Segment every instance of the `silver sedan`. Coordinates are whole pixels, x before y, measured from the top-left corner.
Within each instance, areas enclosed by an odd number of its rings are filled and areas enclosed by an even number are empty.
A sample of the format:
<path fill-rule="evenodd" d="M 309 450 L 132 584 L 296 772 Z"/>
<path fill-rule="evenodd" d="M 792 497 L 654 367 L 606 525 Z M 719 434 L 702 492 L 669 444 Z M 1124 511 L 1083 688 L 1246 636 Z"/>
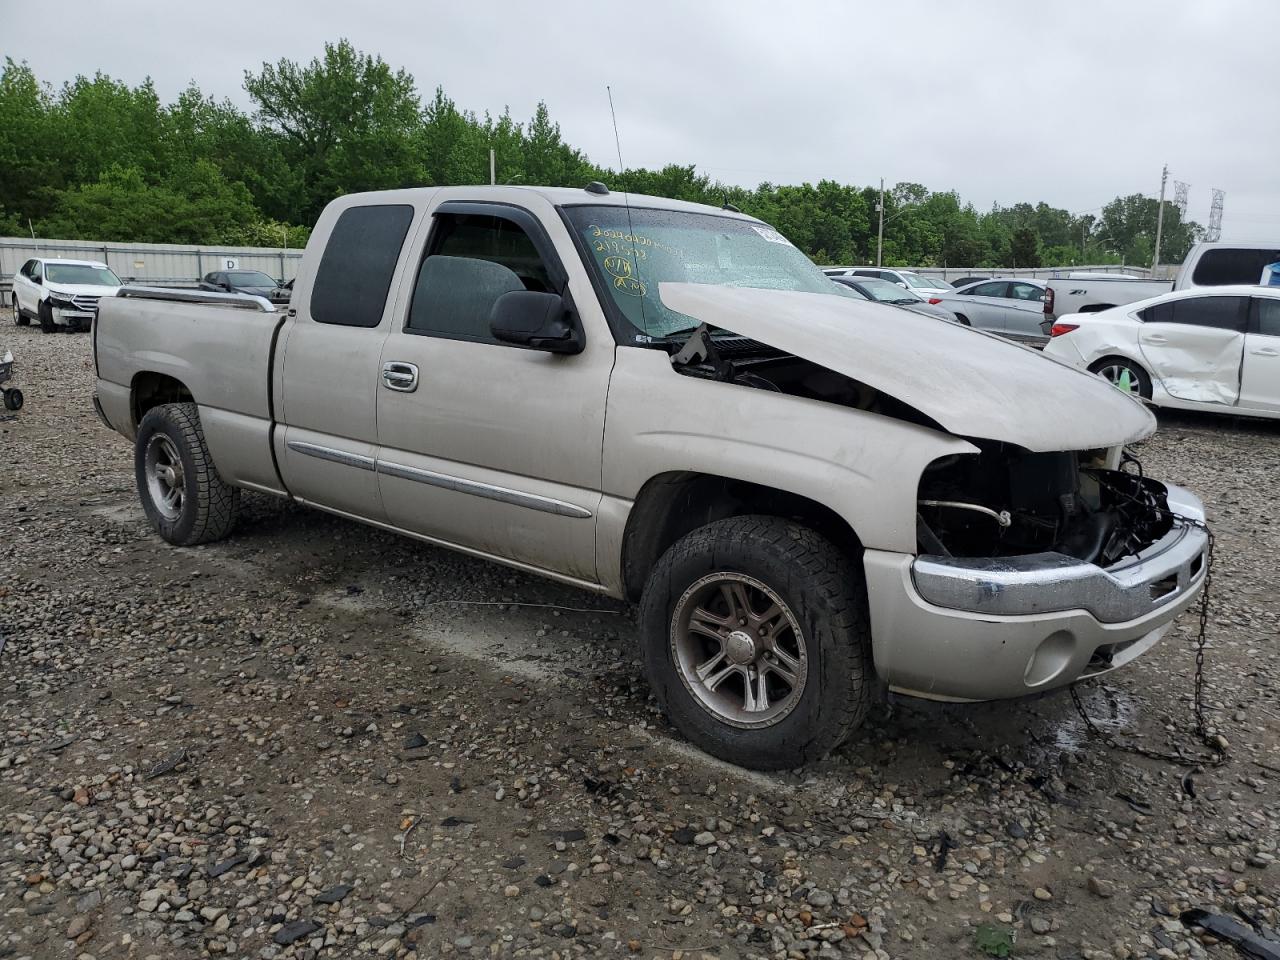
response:
<path fill-rule="evenodd" d="M 1028 345 L 1043 347 L 1048 340 L 1041 326 L 1044 317 L 1043 304 L 1046 287 L 1041 281 L 1018 278 L 995 278 L 975 282 L 957 289 L 953 292 L 937 294 L 929 298 L 929 303 L 949 309 L 964 322 L 972 326 Z"/>

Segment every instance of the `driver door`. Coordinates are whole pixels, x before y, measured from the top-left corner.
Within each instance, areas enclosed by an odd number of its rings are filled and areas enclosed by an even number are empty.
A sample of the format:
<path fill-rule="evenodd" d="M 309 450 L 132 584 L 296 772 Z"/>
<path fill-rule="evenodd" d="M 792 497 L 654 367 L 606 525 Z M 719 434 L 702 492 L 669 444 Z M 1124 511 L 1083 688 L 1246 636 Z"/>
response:
<path fill-rule="evenodd" d="M 1143 321 L 1139 333 L 1140 350 L 1149 367 L 1169 395 L 1180 400 L 1219 405 L 1234 405 L 1240 397 L 1240 378 L 1250 298 L 1239 296 L 1206 295 L 1186 297 L 1157 304 L 1142 311 L 1138 316 Z"/>
<path fill-rule="evenodd" d="M 569 303 L 576 299 L 548 230 L 563 234 L 562 250 L 572 243 L 550 207 L 542 220 L 511 204 L 457 202 L 438 204 L 423 254 L 402 282 L 401 300 L 409 309 L 395 318 L 382 349 L 377 403 L 379 487 L 389 523 L 425 538 L 591 585 L 596 583 L 595 518 L 600 502 L 605 403 L 613 359 L 613 340 L 587 334 L 583 353 L 560 355 L 498 342 L 489 332 L 489 314 L 500 295 L 522 289 L 561 293 Z M 577 302 L 595 303 L 589 284 L 577 292 Z"/>

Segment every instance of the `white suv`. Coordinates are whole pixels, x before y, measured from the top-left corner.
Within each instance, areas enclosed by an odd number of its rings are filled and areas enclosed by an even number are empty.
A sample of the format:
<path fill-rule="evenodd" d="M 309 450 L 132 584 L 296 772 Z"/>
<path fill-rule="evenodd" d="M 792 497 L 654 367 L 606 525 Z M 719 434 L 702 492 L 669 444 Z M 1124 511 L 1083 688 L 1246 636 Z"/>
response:
<path fill-rule="evenodd" d="M 15 276 L 13 283 L 13 320 L 18 325 L 26 325 L 33 319 L 37 320 L 44 332 L 49 333 L 61 328 L 69 332 L 89 329 L 96 314 L 99 298 L 106 296 L 115 296 L 122 282 L 104 262 L 38 258 L 27 261 Z"/>

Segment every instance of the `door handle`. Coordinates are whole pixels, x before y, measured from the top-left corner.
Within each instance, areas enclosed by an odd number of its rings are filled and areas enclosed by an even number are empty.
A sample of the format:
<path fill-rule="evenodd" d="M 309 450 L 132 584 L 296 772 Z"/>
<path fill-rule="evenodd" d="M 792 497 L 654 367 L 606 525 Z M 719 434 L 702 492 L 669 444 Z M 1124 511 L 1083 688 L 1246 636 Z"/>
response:
<path fill-rule="evenodd" d="M 383 364 L 382 375 L 384 385 L 388 388 L 400 392 L 414 392 L 418 384 L 418 369 L 417 365 L 405 362 L 390 361 Z"/>
<path fill-rule="evenodd" d="M 1253 355 L 1271 357 L 1280 356 L 1280 352 L 1274 349 L 1268 348 L 1262 348 L 1250 351 Z"/>
<path fill-rule="evenodd" d="M 1144 342 L 1150 343 L 1161 344 L 1168 342 L 1166 337 L 1155 335 L 1150 335 L 1144 338 L 1143 337 Z"/>

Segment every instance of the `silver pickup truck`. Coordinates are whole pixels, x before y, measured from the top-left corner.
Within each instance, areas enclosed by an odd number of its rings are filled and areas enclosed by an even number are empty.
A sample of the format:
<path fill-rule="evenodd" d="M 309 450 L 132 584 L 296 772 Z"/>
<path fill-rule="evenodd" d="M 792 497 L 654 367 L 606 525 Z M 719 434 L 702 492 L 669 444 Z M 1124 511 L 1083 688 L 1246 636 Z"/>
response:
<path fill-rule="evenodd" d="M 1206 544 L 1202 507 L 1192 494 L 1122 468 L 1123 446 L 1154 431 L 1152 415 L 1098 378 L 976 330 L 848 297 L 770 226 L 734 211 L 612 192 L 595 183 L 585 189 L 429 188 L 347 196 L 328 205 L 313 232 L 287 309 L 250 296 L 127 288 L 102 303 L 94 332 L 98 413 L 134 445 L 137 485 L 146 514 L 161 537 L 180 546 L 215 541 L 232 531 L 241 490 L 277 496 L 639 604 L 645 664 L 653 690 L 676 727 L 701 748 L 743 766 L 796 767 L 841 743 L 884 689 L 943 700 L 1003 699 L 1059 687 L 1128 664 L 1158 641 L 1203 588 Z"/>

